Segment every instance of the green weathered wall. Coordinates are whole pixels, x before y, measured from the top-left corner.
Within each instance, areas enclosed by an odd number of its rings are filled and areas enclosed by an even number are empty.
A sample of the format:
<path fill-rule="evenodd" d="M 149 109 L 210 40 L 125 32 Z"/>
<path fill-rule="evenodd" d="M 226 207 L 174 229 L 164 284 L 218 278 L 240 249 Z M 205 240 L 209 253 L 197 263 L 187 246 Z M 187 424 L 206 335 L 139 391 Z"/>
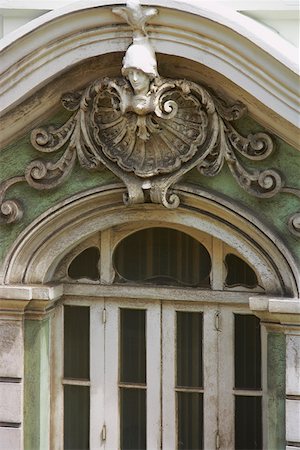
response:
<path fill-rule="evenodd" d="M 239 187 L 237 183 L 231 174 L 229 169 L 225 164 L 220 174 L 212 178 L 200 176 L 198 171 L 194 170 L 187 175 L 186 179 L 197 184 L 202 187 L 211 189 L 226 196 L 252 211 L 254 216 L 258 217 L 271 230 L 276 232 L 294 255 L 300 265 L 300 239 L 288 231 L 287 224 L 290 215 L 300 212 L 300 199 L 293 195 L 285 193 L 278 194 L 271 198 L 257 198 L 249 194 Z M 272 168 L 278 170 L 284 177 L 286 186 L 300 189 L 300 152 L 287 144 L 272 134 L 273 141 L 275 144 L 275 149 L 272 154 L 266 160 L 255 162 L 242 157 L 240 159 L 245 167 L 255 169 L 268 169 Z M 246 136 L 250 133 L 255 133 L 261 131 L 267 131 L 253 120 L 248 117 L 235 123 L 235 127 L 242 135 Z"/>
<path fill-rule="evenodd" d="M 185 176 L 185 180 L 196 184 L 206 189 L 210 189 L 247 208 L 271 229 L 276 232 L 300 264 L 300 240 L 288 231 L 287 222 L 290 215 L 300 211 L 300 199 L 289 194 L 281 193 L 270 199 L 260 199 L 247 194 L 235 181 L 228 168 L 224 166 L 220 174 L 212 178 L 203 176 L 195 169 Z M 0 236 L 0 263 L 20 232 L 36 218 L 50 207 L 67 198 L 81 191 L 98 186 L 112 183 L 116 180 L 115 176 L 107 170 L 97 173 L 92 173 L 83 169 L 77 164 L 70 177 L 63 185 L 53 190 L 45 191 L 38 191 L 23 183 L 12 188 L 8 191 L 7 198 L 21 199 L 25 212 L 22 221 L 16 224 L 2 225 Z M 278 138 L 273 136 L 275 144 L 275 150 L 271 156 L 264 161 L 254 162 L 241 157 L 243 164 L 248 168 L 273 168 L 279 170 L 285 177 L 287 186 L 300 188 L 299 170 L 300 166 L 300 153 Z M 39 158 L 57 160 L 61 152 L 49 155 L 42 154 L 33 148 L 30 142 L 29 134 L 22 139 L 0 152 L 1 181 L 11 177 L 24 174 L 24 169 L 29 162 Z M 235 123 L 236 128 L 245 135 L 263 130 L 258 124 L 248 117 Z M 65 112 L 40 125 L 52 124 L 57 126 L 63 124 L 68 116 Z"/>
<path fill-rule="evenodd" d="M 286 353 L 285 334 L 268 333 L 268 342 L 267 365 L 268 369 L 267 376 L 267 395 L 268 409 L 267 428 L 266 428 L 268 435 L 268 450 L 285 450 L 285 391 L 286 357 Z"/>
<path fill-rule="evenodd" d="M 50 318 L 43 320 L 25 320 L 24 349 L 24 426 L 24 450 L 37 450 L 48 449 L 49 435 L 50 399 L 50 364 L 49 347 L 50 343 L 49 336 L 49 332 L 50 328 L 49 324 Z"/>

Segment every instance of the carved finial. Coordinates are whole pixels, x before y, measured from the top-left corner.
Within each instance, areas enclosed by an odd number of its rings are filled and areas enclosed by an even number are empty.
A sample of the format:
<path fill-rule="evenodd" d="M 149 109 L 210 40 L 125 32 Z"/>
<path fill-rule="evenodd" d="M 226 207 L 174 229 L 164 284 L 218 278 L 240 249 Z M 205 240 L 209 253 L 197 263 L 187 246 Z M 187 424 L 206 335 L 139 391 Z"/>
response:
<path fill-rule="evenodd" d="M 157 9 L 153 8 L 142 8 L 138 0 L 127 0 L 127 6 L 113 9 L 114 13 L 123 17 L 133 30 L 133 43 L 128 47 L 123 60 L 122 75 L 128 78 L 134 90 L 136 82 L 132 82 L 130 75 L 131 71 L 139 71 L 146 75 L 149 81 L 159 76 L 158 75 L 156 56 L 145 29 L 146 22 L 158 13 Z M 141 75 L 136 75 L 140 78 L 141 78 Z"/>
<path fill-rule="evenodd" d="M 128 24 L 130 25 L 134 32 L 134 35 L 137 34 L 140 36 L 142 35 L 146 36 L 145 26 L 148 21 L 154 16 L 158 13 L 157 8 L 142 8 L 140 4 L 139 0 L 127 0 L 126 7 L 113 8 L 113 13 L 118 15 L 125 19 Z"/>

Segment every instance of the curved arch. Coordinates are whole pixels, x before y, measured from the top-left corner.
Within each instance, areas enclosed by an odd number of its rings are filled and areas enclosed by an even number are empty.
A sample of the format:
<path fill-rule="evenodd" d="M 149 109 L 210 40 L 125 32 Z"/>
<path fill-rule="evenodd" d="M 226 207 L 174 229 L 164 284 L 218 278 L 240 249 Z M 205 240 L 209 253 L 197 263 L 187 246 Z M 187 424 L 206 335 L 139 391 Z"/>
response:
<path fill-rule="evenodd" d="M 131 207 L 125 207 L 122 202 L 123 186 L 118 184 L 87 191 L 75 196 L 47 211 L 24 230 L 8 254 L 5 265 L 6 270 L 3 276 L 4 283 L 45 283 L 49 282 L 59 261 L 68 253 L 73 246 L 96 232 L 115 226 L 125 224 L 136 226 L 142 223 L 174 224 L 183 226 L 187 229 L 202 231 L 220 239 L 234 248 L 256 269 L 260 276 L 266 291 L 270 294 L 292 295 L 296 298 L 299 294 L 299 270 L 287 250 L 264 225 L 241 209 L 233 210 L 231 205 L 218 196 L 189 185 L 178 185 L 176 189 L 181 198 L 181 205 L 176 212 L 164 209 L 162 215 L 162 207 L 154 204 L 147 204 Z"/>
<path fill-rule="evenodd" d="M 184 3 L 177 0 L 150 0 L 146 3 L 159 7 L 159 13 L 149 26 L 149 33 L 156 51 L 166 55 L 173 55 L 179 57 L 188 57 L 190 61 L 202 64 L 230 80 L 251 96 L 252 100 L 248 99 L 254 115 L 257 108 L 253 107 L 253 101 L 265 106 L 272 114 L 260 114 L 259 119 L 273 130 L 274 115 L 285 120 L 285 126 L 276 125 L 278 134 L 297 147 L 297 138 L 295 134 L 299 115 L 297 61 L 297 53 L 296 48 L 267 28 L 236 12 L 227 12 L 214 6 L 204 8 L 191 1 Z M 123 1 L 94 0 L 74 4 L 47 14 L 26 25 L 20 30 L 3 39 L 0 48 L 2 74 L 0 78 L 0 96 L 3 113 L 10 113 L 17 106 L 69 68 L 90 58 L 126 50 L 131 40 L 131 33 L 128 28 L 112 11 L 112 6 Z M 7 143 L 11 135 L 15 136 L 17 127 L 21 125 L 11 113 L 3 126 L 2 141 Z M 35 105 L 41 117 L 42 110 L 54 108 L 49 98 L 47 104 Z M 32 119 L 32 115 L 27 113 L 22 118 L 22 127 Z"/>

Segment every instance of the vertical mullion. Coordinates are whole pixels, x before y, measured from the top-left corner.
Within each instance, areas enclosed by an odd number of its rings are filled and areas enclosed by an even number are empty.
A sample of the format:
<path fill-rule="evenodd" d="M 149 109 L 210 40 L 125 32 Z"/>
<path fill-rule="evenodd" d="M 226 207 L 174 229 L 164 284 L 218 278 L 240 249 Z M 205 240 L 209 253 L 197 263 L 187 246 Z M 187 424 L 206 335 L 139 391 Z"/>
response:
<path fill-rule="evenodd" d="M 104 399 L 105 409 L 105 420 L 107 428 L 106 443 L 104 448 L 111 449 L 118 449 L 120 445 L 119 394 L 119 389 L 118 385 L 119 377 L 119 324 L 119 307 L 112 302 L 106 303 L 106 314 L 107 318 L 105 326 L 105 373 L 104 377 L 105 381 Z"/>
<path fill-rule="evenodd" d="M 215 238 L 212 238 L 212 254 L 211 261 L 212 265 L 211 272 L 211 286 L 213 290 L 223 290 L 224 286 L 225 275 L 224 258 L 223 246 L 223 242 Z"/>
<path fill-rule="evenodd" d="M 219 430 L 224 448 L 234 448 L 235 413 L 234 412 L 235 408 L 233 391 L 234 385 L 234 313 L 229 309 L 223 308 L 221 311 L 221 331 L 218 332 L 218 344 L 219 366 L 219 415 L 220 419 L 219 426 Z"/>
<path fill-rule="evenodd" d="M 263 443 L 263 449 L 268 448 L 268 434 L 267 430 L 268 426 L 268 417 L 267 413 L 268 409 L 268 401 L 267 392 L 268 388 L 267 381 L 267 338 L 268 334 L 265 325 L 260 324 L 261 330 L 261 366 L 262 400 L 262 421 Z"/>
<path fill-rule="evenodd" d="M 103 426 L 105 422 L 104 411 L 104 324 L 102 318 L 104 302 L 101 302 L 90 306 L 90 383 L 91 381 L 90 390 L 90 443 L 91 449 L 96 450 L 100 449 L 102 447 L 102 443 L 99 437 Z"/>
<path fill-rule="evenodd" d="M 159 302 L 147 308 L 146 313 L 146 372 L 147 388 L 146 392 L 147 430 L 147 449 L 161 449 L 161 352 L 160 348 L 161 344 L 161 308 Z"/>
<path fill-rule="evenodd" d="M 217 360 L 218 356 L 218 339 L 217 332 L 215 329 L 215 309 L 209 308 L 205 308 L 203 318 L 203 376 L 204 392 L 203 407 L 204 435 L 204 449 L 215 449 L 215 437 L 218 427 L 217 415 L 218 393 L 218 364 Z"/>
<path fill-rule="evenodd" d="M 101 239 L 100 237 L 101 246 L 100 257 L 98 267 L 99 270 L 101 283 L 108 284 L 112 284 L 115 274 L 113 266 L 112 255 L 112 233 L 111 229 L 106 229 L 101 232 Z"/>
<path fill-rule="evenodd" d="M 164 304 L 162 310 L 162 391 L 163 395 L 162 402 L 162 448 L 165 450 L 173 450 L 177 448 L 177 429 L 176 409 L 175 376 L 175 354 L 176 342 L 175 338 L 176 312 L 170 305 Z"/>

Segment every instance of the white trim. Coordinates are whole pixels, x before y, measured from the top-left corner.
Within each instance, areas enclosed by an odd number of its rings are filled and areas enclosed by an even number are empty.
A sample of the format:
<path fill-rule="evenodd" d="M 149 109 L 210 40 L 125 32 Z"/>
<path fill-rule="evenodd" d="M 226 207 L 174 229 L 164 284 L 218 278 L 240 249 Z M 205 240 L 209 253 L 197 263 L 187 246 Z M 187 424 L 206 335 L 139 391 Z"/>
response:
<path fill-rule="evenodd" d="M 55 300 L 61 297 L 63 293 L 63 285 L 47 286 L 41 286 L 7 285 L 2 285 L 0 288 L 0 298 L 3 299 L 33 300 Z"/>
<path fill-rule="evenodd" d="M 162 390 L 163 394 L 162 401 L 162 448 L 166 450 L 172 450 L 176 448 L 177 435 L 175 427 L 176 421 L 175 375 L 175 341 L 176 343 L 175 334 L 175 315 L 174 306 L 163 305 L 162 310 L 162 319 L 161 324 L 163 324 L 162 331 Z"/>
<path fill-rule="evenodd" d="M 107 428 L 107 436 L 104 444 L 106 449 L 119 449 L 119 429 L 120 431 L 118 409 L 119 401 L 119 390 L 118 386 L 119 378 L 119 326 L 119 305 L 107 302 L 105 304 L 107 311 L 107 321 L 105 325 L 105 363 L 104 400 L 105 410 L 104 415 Z"/>
<path fill-rule="evenodd" d="M 216 6 L 224 6 L 239 11 L 243 10 L 246 11 L 252 10 L 257 11 L 266 11 L 270 10 L 272 11 L 276 10 L 281 11 L 295 11 L 299 10 L 299 2 L 296 0 L 291 0 L 287 1 L 283 0 L 211 0 L 210 3 Z M 58 8 L 62 8 L 75 2 L 73 0 L 2 0 L 0 2 L 0 9 L 8 9 L 6 10 L 15 9 L 24 10 L 29 9 L 40 10 L 53 10 Z M 197 0 L 197 4 L 199 5 L 207 3 L 207 0 Z"/>
<path fill-rule="evenodd" d="M 220 308 L 220 321 L 221 329 L 218 333 L 218 349 L 219 359 L 218 363 L 219 395 L 219 405 L 218 403 L 219 416 L 221 420 L 219 424 L 219 432 L 225 449 L 235 448 L 235 432 L 234 413 L 235 409 L 234 398 L 234 369 L 235 365 L 234 354 L 234 310 L 225 308 Z"/>
<path fill-rule="evenodd" d="M 203 308 L 203 373 L 204 389 L 203 404 L 204 434 L 204 449 L 215 449 L 215 437 L 218 430 L 218 413 L 219 391 L 218 383 L 219 373 L 219 358 L 220 354 L 218 350 L 218 332 L 215 328 L 215 315 L 218 305 L 217 304 Z"/>
<path fill-rule="evenodd" d="M 272 313 L 287 314 L 293 314 L 295 315 L 300 314 L 300 298 L 284 298 L 286 297 L 278 298 L 271 298 L 258 296 L 254 297 L 250 296 L 249 301 L 250 309 L 254 311 L 268 311 Z"/>
<path fill-rule="evenodd" d="M 92 303 L 90 305 L 90 448 L 94 450 L 99 450 L 103 448 L 100 436 L 101 429 L 105 423 L 105 408 L 104 404 L 105 388 L 105 371 L 104 367 L 105 353 L 105 344 L 104 331 L 105 325 L 102 320 L 102 313 L 104 306 L 104 301 L 96 304 Z"/>
<path fill-rule="evenodd" d="M 159 303 L 155 302 L 153 304 L 147 305 L 146 314 L 146 348 L 147 398 L 146 402 L 147 434 L 147 449 L 161 449 L 161 349 L 161 307 Z"/>
<path fill-rule="evenodd" d="M 275 33 L 253 20 L 227 8 L 221 7 L 199 5 L 194 1 L 183 2 L 178 0 L 148 0 L 148 4 L 160 7 L 160 13 L 149 26 L 150 35 L 157 52 L 186 58 L 206 66 L 223 75 L 247 92 L 258 102 L 262 103 L 274 113 L 296 127 L 299 123 L 298 78 L 298 50 Z M 124 52 L 132 39 L 127 27 L 111 11 L 111 6 L 123 2 L 123 0 L 113 2 L 101 0 L 93 0 L 75 3 L 46 14 L 30 22 L 1 40 L 0 49 L 2 74 L 0 78 L 0 101 L 3 112 L 9 112 L 39 89 L 68 68 L 89 58 L 119 51 Z M 3 143 L 8 135 L 15 137 L 14 127 L 18 126 L 14 115 L 9 132 L 6 123 L 3 132 Z M 23 127 L 29 123 L 31 114 L 22 114 Z M 274 128 L 274 117 L 265 117 L 264 121 Z M 284 126 L 281 131 L 288 141 L 290 132 L 284 132 Z M 42 106 L 49 110 L 54 107 L 51 103 Z"/>

